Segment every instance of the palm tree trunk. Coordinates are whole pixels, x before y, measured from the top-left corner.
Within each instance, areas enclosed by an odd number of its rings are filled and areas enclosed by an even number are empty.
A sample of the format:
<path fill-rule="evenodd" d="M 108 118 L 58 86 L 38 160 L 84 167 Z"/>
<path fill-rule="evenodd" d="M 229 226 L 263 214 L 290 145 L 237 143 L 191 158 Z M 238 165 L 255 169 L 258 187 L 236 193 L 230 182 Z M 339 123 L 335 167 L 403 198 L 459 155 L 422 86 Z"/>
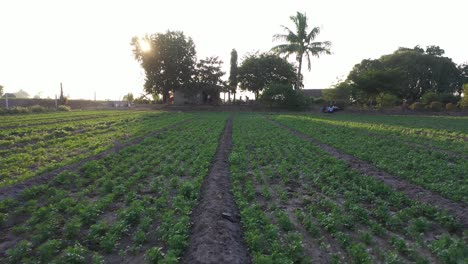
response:
<path fill-rule="evenodd" d="M 301 53 L 298 58 L 299 62 L 299 65 L 298 69 L 296 85 L 295 89 L 298 90 L 300 89 L 300 85 L 301 81 L 300 79 L 301 73 L 302 61 L 302 57 L 303 57 Z"/>

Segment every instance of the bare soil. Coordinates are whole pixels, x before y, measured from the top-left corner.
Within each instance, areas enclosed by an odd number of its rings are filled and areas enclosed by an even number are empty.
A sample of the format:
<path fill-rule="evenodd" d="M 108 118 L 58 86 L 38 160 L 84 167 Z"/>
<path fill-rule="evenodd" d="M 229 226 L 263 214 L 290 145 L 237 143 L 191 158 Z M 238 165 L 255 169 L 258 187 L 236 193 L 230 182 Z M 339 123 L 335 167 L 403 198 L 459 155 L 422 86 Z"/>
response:
<path fill-rule="evenodd" d="M 356 170 L 365 175 L 370 176 L 382 181 L 397 191 L 403 192 L 410 198 L 420 202 L 430 204 L 446 210 L 459 219 L 464 228 L 468 228 L 468 205 L 462 202 L 457 202 L 450 200 L 430 191 L 381 170 L 372 165 L 353 156 L 344 153 L 328 145 L 322 143 L 315 139 L 289 127 L 267 118 L 271 122 L 277 126 L 288 131 L 302 139 L 310 142 L 321 148 L 323 150 L 334 157 L 345 162 L 349 167 Z"/>
<path fill-rule="evenodd" d="M 231 192 L 231 185 L 229 175 L 229 169 L 228 156 L 232 149 L 232 117 L 227 120 L 224 132 L 220 139 L 220 143 L 213 163 L 207 176 L 204 180 L 202 184 L 199 202 L 191 216 L 193 222 L 189 242 L 189 246 L 181 262 L 184 263 L 251 263 L 247 248 L 243 239 L 239 213 Z"/>
<path fill-rule="evenodd" d="M 44 184 L 51 180 L 59 174 L 67 170 L 74 170 L 78 168 L 87 162 L 94 160 L 98 160 L 103 158 L 111 154 L 119 151 L 127 147 L 137 144 L 141 143 L 145 139 L 167 131 L 168 130 L 190 121 L 193 119 L 191 118 L 184 120 L 155 131 L 149 134 L 142 137 L 136 138 L 128 142 L 124 143 L 117 143 L 111 148 L 105 151 L 90 157 L 83 159 L 78 162 L 61 167 L 51 171 L 47 172 L 35 177 L 13 185 L 0 188 L 0 200 L 11 198 L 17 198 L 22 191 L 33 186 L 40 184 Z"/>

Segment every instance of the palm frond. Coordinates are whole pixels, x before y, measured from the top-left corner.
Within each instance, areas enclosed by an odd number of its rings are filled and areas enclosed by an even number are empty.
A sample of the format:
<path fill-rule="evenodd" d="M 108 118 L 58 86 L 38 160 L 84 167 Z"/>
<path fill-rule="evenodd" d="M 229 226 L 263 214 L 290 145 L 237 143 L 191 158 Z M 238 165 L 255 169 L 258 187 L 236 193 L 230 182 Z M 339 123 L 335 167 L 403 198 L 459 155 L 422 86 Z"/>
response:
<path fill-rule="evenodd" d="M 300 47 L 299 45 L 293 44 L 281 44 L 272 48 L 271 51 L 278 55 L 285 55 L 285 58 L 287 58 L 291 55 L 297 52 Z"/>
<path fill-rule="evenodd" d="M 320 32 L 320 28 L 318 27 L 314 27 L 307 36 L 306 41 L 308 44 L 311 40 L 312 42 Z"/>
<path fill-rule="evenodd" d="M 327 54 L 331 54 L 330 50 L 331 44 L 331 42 L 327 41 L 323 41 L 325 42 L 313 42 L 308 44 L 307 46 L 307 50 L 309 50 L 313 52 L 314 54 L 312 55 L 316 56 L 316 54 L 314 53 L 320 54 L 324 53 Z"/>
<path fill-rule="evenodd" d="M 289 34 L 276 34 L 274 35 L 273 36 L 273 41 L 287 41 Z"/>
<path fill-rule="evenodd" d="M 285 41 L 292 43 L 295 43 L 300 42 L 300 37 L 294 33 L 291 29 L 285 26 L 281 26 L 283 29 L 288 34 L 285 34 L 286 38 Z"/>
<path fill-rule="evenodd" d="M 307 17 L 305 13 L 303 13 L 297 12 L 296 16 L 291 16 L 290 18 L 293 22 L 295 25 L 296 30 L 296 34 L 294 35 L 297 35 L 299 40 L 302 40 L 306 38 L 307 34 L 307 30 L 308 26 L 307 21 Z"/>

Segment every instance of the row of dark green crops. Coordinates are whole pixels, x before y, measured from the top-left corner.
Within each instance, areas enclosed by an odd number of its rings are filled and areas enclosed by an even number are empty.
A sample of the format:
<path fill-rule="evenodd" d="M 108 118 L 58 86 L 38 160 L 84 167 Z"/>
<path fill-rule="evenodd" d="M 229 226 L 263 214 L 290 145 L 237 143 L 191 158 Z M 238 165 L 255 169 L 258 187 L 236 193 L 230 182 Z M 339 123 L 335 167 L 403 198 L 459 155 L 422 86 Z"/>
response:
<path fill-rule="evenodd" d="M 373 124 L 365 122 L 349 122 L 342 116 L 340 120 L 313 116 L 289 115 L 276 115 L 271 118 L 324 143 L 368 162 L 385 171 L 440 194 L 445 197 L 457 201 L 468 202 L 468 135 L 459 127 L 468 126 L 468 119 L 445 119 L 446 129 L 411 128 L 386 124 L 384 118 L 379 125 L 374 119 Z M 433 120 L 425 118 L 429 124 L 437 123 L 441 118 L 435 116 Z M 453 126 L 449 126 L 449 121 L 453 123 Z M 404 117 L 395 117 L 397 120 Z M 450 151 L 451 155 L 444 152 Z"/>
<path fill-rule="evenodd" d="M 466 225 L 445 210 L 413 200 L 372 177 L 359 173 L 310 142 L 275 124 L 279 122 L 333 147 L 371 163 L 383 170 L 461 203 L 466 203 L 466 145 L 463 119 L 435 117 L 412 123 L 402 117 L 371 117 L 351 116 L 269 115 L 249 113 L 233 113 L 233 146 L 228 163 L 234 197 L 240 212 L 243 236 L 253 263 L 466 263 L 468 256 Z M 178 263 L 189 243 L 191 212 L 196 205 L 204 177 L 208 174 L 229 114 L 223 113 L 207 113 L 119 112 L 111 116 L 60 122 L 7 128 L 27 133 L 9 139 L 2 161 L 15 156 L 18 163 L 31 159 L 38 167 L 18 166 L 23 172 L 2 171 L 4 178 L 13 179 L 35 177 L 47 166 L 40 162 L 41 156 L 56 152 L 56 167 L 82 159 L 121 142 L 141 137 L 142 141 L 98 159 L 87 162 L 77 168 L 64 171 L 47 183 L 27 188 L 16 197 L 0 200 L 0 263 Z M 58 128 L 68 133 L 61 136 L 54 136 Z M 442 119 L 446 129 L 433 124 Z M 77 150 L 78 155 L 67 155 L 67 150 Z M 72 145 L 76 140 L 82 144 Z"/>
<path fill-rule="evenodd" d="M 2 121 L 0 124 L 1 128 L 18 126 L 19 127 L 34 126 L 59 122 L 77 121 L 89 119 L 94 119 L 98 117 L 106 117 L 121 116 L 135 113 L 135 111 L 128 111 L 106 110 L 107 111 L 99 110 L 94 110 L 90 111 L 84 111 L 62 112 L 57 112 L 37 114 L 24 115 L 1 116 Z"/>
<path fill-rule="evenodd" d="M 103 159 L 88 162 L 76 171 L 65 171 L 47 184 L 35 186 L 23 191 L 18 199 L 7 199 L 0 202 L 0 244 L 3 250 L 0 254 L 0 263 L 141 263 L 145 261 L 152 263 L 176 263 L 187 246 L 190 227 L 189 215 L 196 203 L 202 180 L 207 173 L 227 119 L 225 114 L 206 114 L 165 132 L 149 137 L 139 144 L 124 149 Z M 151 123 L 154 130 L 168 122 L 154 115 L 155 123 Z"/>
<path fill-rule="evenodd" d="M 466 238 L 461 224 L 446 212 L 426 204 L 422 204 L 410 199 L 403 194 L 395 191 L 379 181 L 350 169 L 345 163 L 336 159 L 309 142 L 303 140 L 258 115 L 241 115 L 235 118 L 233 138 L 234 149 L 230 156 L 231 175 L 233 182 L 233 189 L 241 214 L 244 231 L 244 237 L 252 255 L 254 263 L 458 263 L 466 261 L 468 249 L 465 243 Z M 289 125 L 302 128 L 307 132 L 322 126 L 321 122 L 315 126 L 305 117 L 278 116 L 274 118 Z M 326 132 L 320 130 L 321 135 L 316 138 L 326 138 Z M 293 123 L 288 120 L 301 120 Z M 315 137 L 315 133 L 309 133 Z"/>
<path fill-rule="evenodd" d="M 59 167 L 76 162 L 106 150 L 118 143 L 123 143 L 132 139 L 145 136 L 151 132 L 190 118 L 190 114 L 184 114 L 157 112 L 150 113 L 146 112 L 131 111 L 113 113 L 109 111 L 93 112 L 91 116 L 87 114 L 87 118 L 76 120 L 67 116 L 59 116 L 54 123 L 50 123 L 33 126 L 22 126 L 3 129 L 0 133 L 0 157 L 2 161 L 0 165 L 0 187 L 10 185 L 33 177 Z M 23 118 L 34 117 L 29 115 Z"/>

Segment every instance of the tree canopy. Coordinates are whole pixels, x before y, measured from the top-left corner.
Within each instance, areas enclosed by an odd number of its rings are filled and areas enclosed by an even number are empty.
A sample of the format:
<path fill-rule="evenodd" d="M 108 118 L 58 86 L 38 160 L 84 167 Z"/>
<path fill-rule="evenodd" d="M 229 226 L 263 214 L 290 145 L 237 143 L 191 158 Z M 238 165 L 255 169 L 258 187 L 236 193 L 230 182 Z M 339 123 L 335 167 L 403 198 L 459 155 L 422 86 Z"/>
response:
<path fill-rule="evenodd" d="M 253 92 L 257 99 L 260 92 L 267 86 L 272 83 L 283 84 L 294 84 L 296 76 L 294 67 L 284 59 L 274 54 L 264 53 L 260 54 L 256 53 L 255 54 L 251 54 L 245 57 L 239 69 L 238 79 L 241 89 Z"/>
<path fill-rule="evenodd" d="M 200 92 L 204 93 L 212 98 L 217 99 L 221 90 L 226 86 L 225 82 L 221 78 L 225 73 L 221 69 L 222 64 L 223 62 L 216 57 L 208 57 L 199 61 L 196 66 L 196 71 L 194 77 L 194 82 L 193 86 L 194 88 L 190 93 L 196 93 Z"/>
<path fill-rule="evenodd" d="M 457 66 L 458 70 L 460 71 L 461 79 L 462 83 L 464 84 L 468 84 L 468 61 Z"/>
<path fill-rule="evenodd" d="M 231 52 L 230 66 L 229 85 L 229 92 L 235 94 L 236 92 L 237 87 L 238 83 L 238 77 L 237 79 L 238 73 L 238 65 L 237 59 L 238 61 L 238 55 L 236 50 L 234 48 Z"/>
<path fill-rule="evenodd" d="M 146 74 L 144 89 L 148 94 L 163 94 L 163 102 L 167 102 L 169 92 L 173 92 L 177 90 L 183 91 L 189 89 L 192 81 L 196 64 L 196 55 L 195 46 L 191 38 L 185 36 L 183 32 L 177 31 L 168 31 L 165 33 L 158 33 L 141 37 L 133 37 L 131 43 L 136 60 L 140 63 Z"/>
<path fill-rule="evenodd" d="M 128 94 L 123 96 L 123 101 L 127 101 L 129 103 L 133 103 L 134 99 L 135 101 L 133 93 L 128 93 Z"/>
<path fill-rule="evenodd" d="M 431 46 L 427 47 L 426 51 L 418 46 L 414 48 L 400 48 L 393 53 L 374 60 L 366 59 L 355 66 L 349 74 L 346 82 L 352 90 L 351 94 L 354 99 L 363 101 L 375 99 L 384 94 L 393 94 L 401 100 L 405 99 L 411 102 L 419 100 L 424 93 L 431 92 L 438 94 L 461 94 L 462 80 L 460 71 L 455 63 L 448 57 L 443 57 L 444 52 L 439 46 Z"/>
<path fill-rule="evenodd" d="M 305 13 L 296 12 L 298 13 L 294 16 L 289 17 L 294 24 L 295 28 L 291 29 L 285 26 L 282 26 L 286 34 L 278 34 L 274 35 L 274 40 L 284 41 L 287 43 L 278 45 L 272 48 L 272 51 L 280 55 L 284 55 L 287 59 L 291 54 L 296 54 L 296 59 L 299 65 L 297 69 L 296 82 L 295 88 L 298 89 L 302 86 L 302 78 L 301 74 L 302 62 L 304 55 L 307 59 L 308 65 L 308 70 L 311 71 L 311 57 L 314 56 L 318 57 L 323 54 L 331 54 L 330 50 L 331 42 L 327 41 L 321 42 L 313 42 L 320 32 L 320 27 L 314 27 L 309 32 L 308 19 Z"/>

